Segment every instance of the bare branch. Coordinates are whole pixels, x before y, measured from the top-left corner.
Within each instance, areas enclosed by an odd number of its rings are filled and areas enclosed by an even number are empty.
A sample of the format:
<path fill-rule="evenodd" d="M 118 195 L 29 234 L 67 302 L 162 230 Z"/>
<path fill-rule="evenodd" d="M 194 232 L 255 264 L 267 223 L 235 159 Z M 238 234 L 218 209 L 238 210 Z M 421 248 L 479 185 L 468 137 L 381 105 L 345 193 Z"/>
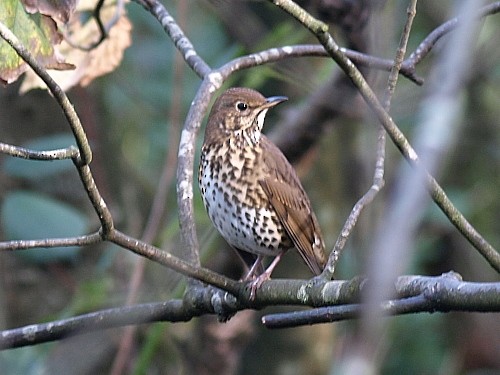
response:
<path fill-rule="evenodd" d="M 92 17 L 93 17 L 96 23 L 99 30 L 99 37 L 96 41 L 89 44 L 85 46 L 79 45 L 72 41 L 70 33 L 66 31 L 65 35 L 65 39 L 68 44 L 73 47 L 79 49 L 83 51 L 91 51 L 97 47 L 108 37 L 110 29 L 118 22 L 124 9 L 124 0 L 116 0 L 116 8 L 113 16 L 105 26 L 101 18 L 101 11 L 104 4 L 104 0 L 99 0 L 96 5 L 92 13 Z"/>
<path fill-rule="evenodd" d="M 143 304 L 126 307 L 112 308 L 61 320 L 0 331 L 0 349 L 7 349 L 53 341 L 98 330 L 124 326 L 155 322 L 173 322 L 188 321 L 195 317 L 207 314 L 217 314 L 220 319 L 225 319 L 236 312 L 250 307 L 261 308 L 272 305 L 327 306 L 309 310 L 263 316 L 262 321 L 269 328 L 280 328 L 337 321 L 358 318 L 365 305 L 355 304 L 363 287 L 367 285 L 366 281 L 358 278 L 347 281 L 331 281 L 324 283 L 296 280 L 272 280 L 264 283 L 252 305 L 240 304 L 234 297 L 215 288 L 191 288 L 181 300 L 175 299 L 164 302 Z M 381 310 L 388 315 L 397 315 L 422 312 L 476 311 L 485 312 L 500 312 L 500 283 L 479 283 L 463 282 L 458 274 L 451 273 L 436 277 L 402 276 L 397 280 L 395 286 L 401 298 L 382 303 Z"/>
<path fill-rule="evenodd" d="M 283 60 L 287 58 L 310 57 L 330 57 L 323 45 L 303 44 L 301 45 L 291 45 L 272 48 L 237 58 L 225 64 L 218 70 L 226 77 L 230 74 L 240 70 Z M 345 48 L 341 48 L 342 52 L 356 63 L 360 65 L 382 70 L 390 71 L 394 63 L 392 60 L 379 58 Z M 420 85 L 424 80 L 415 76 L 415 69 L 408 65 L 401 68 L 401 73 L 409 79 Z"/>
<path fill-rule="evenodd" d="M 432 49 L 439 39 L 448 33 L 456 29 L 459 23 L 463 21 L 462 17 L 456 17 L 449 20 L 432 31 L 420 44 L 404 63 L 404 67 L 414 67 L 424 59 Z M 495 3 L 489 4 L 478 9 L 476 15 L 479 19 L 500 12 L 500 1 Z"/>
<path fill-rule="evenodd" d="M 478 312 L 500 312 L 500 283 L 485 283 L 463 282 L 460 276 L 452 272 L 438 277 L 408 276 L 402 276 L 397 279 L 395 286 L 399 299 L 385 301 L 379 307 L 382 315 L 397 315 L 426 312 L 430 313 L 455 311 Z M 351 319 L 359 318 L 367 306 L 361 304 L 350 304 L 346 305 L 324 307 L 308 310 L 262 316 L 262 323 L 268 328 L 287 328 L 322 323 L 328 323 Z"/>
<path fill-rule="evenodd" d="M 74 154 L 72 159 L 79 173 L 82 183 L 97 214 L 101 223 L 104 237 L 113 227 L 113 220 L 105 202 L 95 184 L 89 165 L 92 160 L 92 152 L 85 131 L 75 110 L 69 99 L 61 88 L 52 78 L 43 67 L 41 67 L 29 51 L 23 46 L 12 32 L 0 22 L 0 36 L 6 40 L 9 44 L 46 84 L 51 93 L 53 94 L 57 102 L 61 107 L 71 128 L 78 146 L 79 152 Z"/>
<path fill-rule="evenodd" d="M 137 254 L 145 257 L 174 270 L 182 274 L 207 283 L 229 292 L 235 295 L 239 295 L 244 286 L 242 283 L 230 279 L 207 269 L 194 266 L 190 263 L 174 256 L 153 246 L 136 239 L 128 236 L 115 229 L 110 233 L 108 240 Z"/>
<path fill-rule="evenodd" d="M 85 133 L 78 116 L 67 96 L 47 72 L 36 60 L 28 50 L 23 46 L 15 35 L 0 21 L 0 35 L 35 72 L 45 83 L 61 107 L 66 117 L 75 137 L 80 153 L 79 158 L 81 158 L 80 164 L 89 164 L 92 159 L 92 152 Z"/>
<path fill-rule="evenodd" d="M 437 205 L 453 224 L 468 240 L 488 262 L 494 269 L 500 272 L 500 255 L 488 241 L 482 237 L 453 204 L 435 179 L 425 168 L 416 152 L 389 114 L 385 111 L 375 94 L 354 64 L 341 52 L 339 47 L 331 35 L 316 23 L 304 24 L 317 38 L 358 89 L 363 98 L 375 114 L 397 147 L 411 166 L 424 175 L 431 196 Z M 289 0 L 274 1 L 269 0 L 277 5 L 299 20 L 310 18 L 304 16 L 305 11 Z"/>
<path fill-rule="evenodd" d="M 63 339 L 72 336 L 115 327 L 120 327 L 133 324 L 141 324 L 156 321 L 189 321 L 194 315 L 184 308 L 182 300 L 171 300 L 166 302 L 138 305 L 127 307 L 113 308 L 90 313 L 52 322 L 37 324 L 9 330 L 0 331 L 0 349 L 8 349 L 54 341 Z"/>
<path fill-rule="evenodd" d="M 57 160 L 61 160 L 75 158 L 79 155 L 79 150 L 75 147 L 71 146 L 67 148 L 61 149 L 42 151 L 31 150 L 21 147 L 11 145 L 0 142 L 0 153 L 2 153 L 15 157 L 32 160 L 42 160 L 46 161 Z"/>
<path fill-rule="evenodd" d="M 216 73 L 210 73 L 203 81 L 194 99 L 191 104 L 182 132 L 179 146 L 177 174 L 177 200 L 179 212 L 179 217 L 181 233 L 183 241 L 186 246 L 186 257 L 194 265 L 200 265 L 199 254 L 199 248 L 194 220 L 193 195 L 193 173 L 196 135 L 201 125 L 202 120 L 207 109 L 210 99 L 215 91 L 223 83 L 220 74 Z"/>
<path fill-rule="evenodd" d="M 325 279 L 331 279 L 335 271 L 335 267 L 340 257 L 341 253 L 365 206 L 369 205 L 375 198 L 384 185 L 386 136 L 384 127 L 379 124 L 377 143 L 376 160 L 372 184 L 369 190 L 360 198 L 351 211 L 330 254 L 328 262 L 322 274 Z M 390 105 L 404 57 L 413 21 L 416 14 L 416 0 L 413 0 L 408 9 L 408 14 L 407 21 L 401 36 L 400 43 L 389 77 L 385 95 L 384 108 L 387 113 L 390 109 Z"/>
<path fill-rule="evenodd" d="M 163 4 L 156 0 L 133 0 L 141 5 L 153 15 L 161 24 L 170 37 L 188 65 L 202 80 L 211 70 L 207 63 L 199 56 L 189 39 L 185 35 L 172 16 L 167 11 Z"/>
<path fill-rule="evenodd" d="M 307 325 L 336 322 L 360 318 L 364 305 L 360 304 L 349 304 L 347 305 L 342 305 L 326 307 L 288 313 L 281 313 L 263 316 L 261 321 L 266 327 L 271 329 L 282 328 L 289 328 Z M 391 300 L 382 304 L 380 308 L 384 315 L 399 315 L 426 311 L 429 312 L 434 312 L 434 310 L 429 311 L 429 304 L 423 295 L 397 300 Z"/>
<path fill-rule="evenodd" d="M 48 248 L 72 246 L 85 246 L 98 243 L 102 241 L 101 233 L 97 232 L 92 234 L 82 236 L 62 238 L 56 238 L 33 240 L 16 240 L 0 242 L 0 251 L 11 251 L 38 248 Z"/>

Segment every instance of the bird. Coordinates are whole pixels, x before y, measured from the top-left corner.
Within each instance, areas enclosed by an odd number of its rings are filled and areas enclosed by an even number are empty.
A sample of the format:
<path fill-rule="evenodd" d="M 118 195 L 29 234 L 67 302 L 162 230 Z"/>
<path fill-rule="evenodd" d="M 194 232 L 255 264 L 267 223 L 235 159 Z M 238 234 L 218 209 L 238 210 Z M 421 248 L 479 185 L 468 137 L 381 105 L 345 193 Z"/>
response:
<path fill-rule="evenodd" d="M 262 133 L 265 117 L 269 109 L 287 100 L 284 96 L 265 97 L 257 91 L 249 88 L 235 87 L 226 90 L 215 100 L 208 118 L 201 153 L 198 177 L 202 200 L 212 223 L 228 244 L 236 250 L 249 269 L 243 281 L 250 281 L 250 300 L 254 299 L 257 291 L 265 280 L 269 280 L 274 269 L 284 254 L 289 250 L 295 248 L 314 275 L 320 275 L 326 264 L 325 245 L 319 224 L 308 197 L 294 169 L 279 148 Z M 275 257 L 265 270 L 263 261 L 266 256 Z"/>

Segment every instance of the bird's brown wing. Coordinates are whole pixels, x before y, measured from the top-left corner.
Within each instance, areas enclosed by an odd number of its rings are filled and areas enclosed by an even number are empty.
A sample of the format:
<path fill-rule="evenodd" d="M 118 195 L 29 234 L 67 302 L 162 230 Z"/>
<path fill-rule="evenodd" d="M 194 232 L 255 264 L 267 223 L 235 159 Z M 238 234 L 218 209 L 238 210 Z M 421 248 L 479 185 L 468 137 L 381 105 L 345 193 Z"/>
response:
<path fill-rule="evenodd" d="M 324 252 L 324 244 L 319 225 L 311 206 L 310 202 L 294 170 L 279 149 L 266 138 L 261 140 L 264 151 L 263 156 L 265 163 L 268 168 L 267 172 L 259 182 L 278 216 L 281 223 L 305 262 L 314 274 L 319 275 L 323 270 L 326 263 L 326 256 Z"/>

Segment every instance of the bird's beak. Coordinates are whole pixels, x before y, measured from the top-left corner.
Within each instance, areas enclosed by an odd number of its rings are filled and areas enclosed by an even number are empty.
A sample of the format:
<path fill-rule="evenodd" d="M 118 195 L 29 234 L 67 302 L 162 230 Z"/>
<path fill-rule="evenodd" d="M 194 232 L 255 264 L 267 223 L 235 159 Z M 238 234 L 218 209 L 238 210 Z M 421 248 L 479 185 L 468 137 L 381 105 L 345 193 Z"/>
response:
<path fill-rule="evenodd" d="M 270 108 L 275 106 L 287 100 L 288 100 L 288 98 L 284 96 L 272 96 L 274 97 L 270 97 L 266 98 L 266 101 L 264 105 L 263 104 L 263 108 Z"/>

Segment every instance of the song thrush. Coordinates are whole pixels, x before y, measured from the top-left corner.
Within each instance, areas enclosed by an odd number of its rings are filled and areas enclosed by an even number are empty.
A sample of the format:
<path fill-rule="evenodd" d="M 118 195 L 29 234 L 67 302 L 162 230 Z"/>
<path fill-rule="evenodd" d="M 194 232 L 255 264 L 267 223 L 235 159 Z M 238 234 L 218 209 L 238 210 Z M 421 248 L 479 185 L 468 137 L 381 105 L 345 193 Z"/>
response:
<path fill-rule="evenodd" d="M 287 250 L 295 247 L 312 272 L 317 275 L 321 274 L 326 262 L 323 238 L 315 215 L 308 198 L 294 170 L 280 150 L 261 132 L 267 110 L 288 99 L 282 96 L 266 98 L 257 91 L 246 88 L 232 88 L 225 91 L 215 102 L 208 119 L 202 151 L 199 172 L 199 183 L 204 204 L 212 222 L 223 237 L 240 255 L 250 268 L 245 280 L 253 279 L 251 286 L 251 298 L 255 298 L 255 293 L 264 280 L 268 280 L 274 268 Z M 262 264 L 264 256 L 276 257 L 264 272 Z"/>

